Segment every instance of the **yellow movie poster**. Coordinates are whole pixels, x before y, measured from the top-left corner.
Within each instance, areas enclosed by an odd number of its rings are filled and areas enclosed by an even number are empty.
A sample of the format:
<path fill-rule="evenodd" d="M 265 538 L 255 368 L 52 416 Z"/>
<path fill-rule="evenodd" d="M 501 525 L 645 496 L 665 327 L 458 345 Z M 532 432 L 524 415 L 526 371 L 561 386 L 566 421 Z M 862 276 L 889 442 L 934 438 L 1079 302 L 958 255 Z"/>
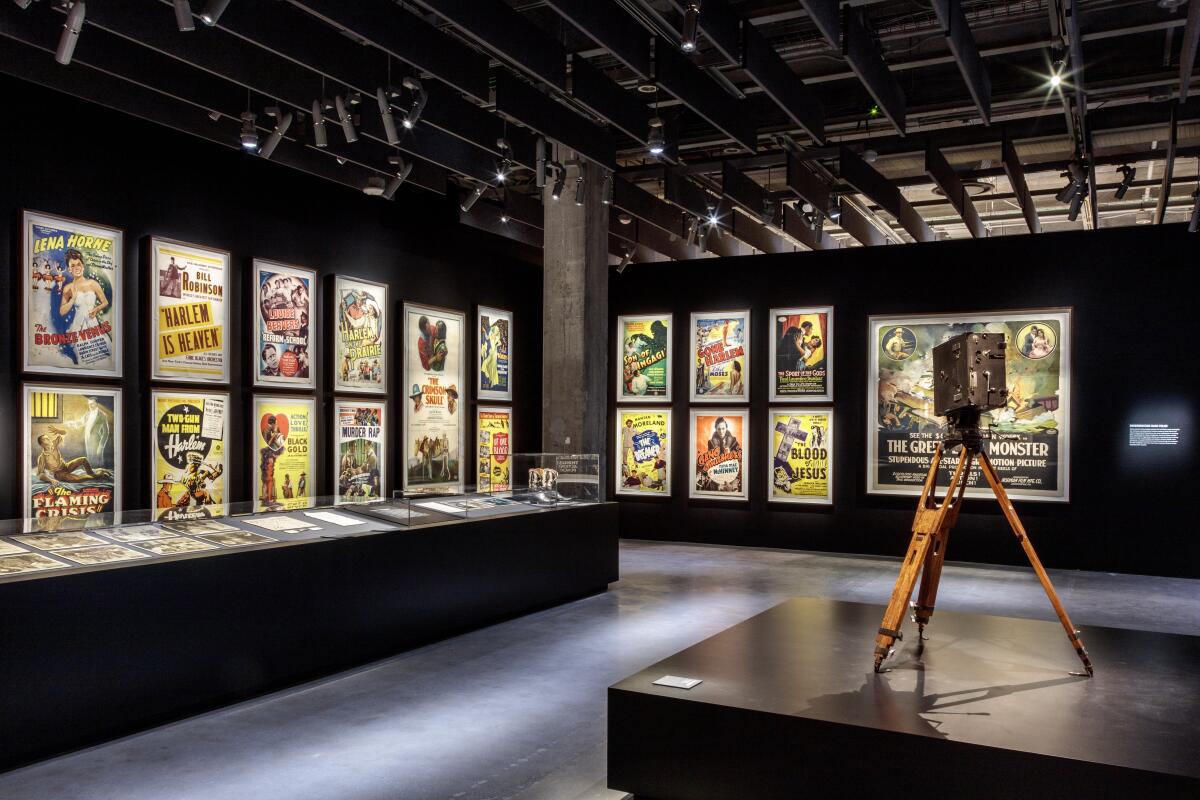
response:
<path fill-rule="evenodd" d="M 225 513 L 227 469 L 228 394 L 154 390 L 151 394 L 152 409 L 150 439 L 153 448 L 151 474 L 155 518 L 162 520 L 192 520 L 221 516 Z"/>
<path fill-rule="evenodd" d="M 335 404 L 334 417 L 334 463 L 337 486 L 335 504 L 380 500 L 386 491 L 386 456 L 388 411 L 386 402 L 362 400 L 338 399 Z"/>
<path fill-rule="evenodd" d="M 693 472 L 688 497 L 724 500 L 746 500 L 748 490 L 746 468 L 748 461 L 748 442 L 746 436 L 749 426 L 749 414 L 747 409 L 729 409 L 721 412 L 693 410 L 690 415 L 690 450 L 693 456 Z"/>
<path fill-rule="evenodd" d="M 465 393 L 463 364 L 465 316 L 460 312 L 405 303 L 403 311 L 404 335 L 404 380 L 408 401 L 405 406 L 404 461 L 404 489 L 462 492 L 465 479 L 461 471 L 463 436 L 461 396 Z"/>
<path fill-rule="evenodd" d="M 26 384 L 24 388 L 23 439 L 23 508 L 25 517 L 35 520 L 38 528 L 57 529 L 64 520 L 86 524 L 86 517 L 114 512 L 120 508 L 120 475 L 122 428 L 120 389 L 101 387 L 77 388 L 63 386 Z"/>
<path fill-rule="evenodd" d="M 151 378 L 158 380 L 189 382 L 229 383 L 230 371 L 228 336 L 230 329 L 230 284 L 229 253 L 155 237 L 151 241 Z"/>
<path fill-rule="evenodd" d="M 692 355 L 694 374 L 690 397 L 691 402 L 745 402 L 749 400 L 750 310 L 735 311 L 701 312 L 691 314 Z"/>
<path fill-rule="evenodd" d="M 382 394 L 387 392 L 388 334 L 388 289 L 385 285 L 338 275 L 335 280 L 334 359 L 333 363 L 335 391 Z"/>
<path fill-rule="evenodd" d="M 617 401 L 622 402 L 662 403 L 671 401 L 671 373 L 672 355 L 671 334 L 673 330 L 671 313 L 636 316 L 619 316 L 617 322 L 618 335 L 617 374 Z"/>
<path fill-rule="evenodd" d="M 770 313 L 772 324 L 770 347 L 771 376 L 770 381 L 770 401 L 832 401 L 832 347 L 833 307 L 827 306 L 812 308 L 773 308 Z"/>
<path fill-rule="evenodd" d="M 504 492 L 512 489 L 512 478 L 511 473 L 512 409 L 507 407 L 481 407 L 477 407 L 477 438 L 478 442 L 477 465 L 477 490 L 481 492 Z"/>
<path fill-rule="evenodd" d="M 23 213 L 23 259 L 21 280 L 23 304 L 24 371 L 71 377 L 121 377 L 120 317 L 123 270 L 123 231 L 60 217 L 28 211 Z"/>
<path fill-rule="evenodd" d="M 616 494 L 623 495 L 666 497 L 670 495 L 670 444 L 671 410 L 667 408 L 649 409 L 634 409 L 618 408 L 617 413 L 617 443 L 618 457 L 616 475 Z"/>
<path fill-rule="evenodd" d="M 315 450 L 316 434 L 315 403 L 311 398 L 255 395 L 254 400 L 253 422 L 254 462 L 257 466 L 254 491 L 256 510 L 288 510 L 310 506 L 316 478 Z"/>
<path fill-rule="evenodd" d="M 771 410 L 769 434 L 770 438 L 770 470 L 769 501 L 789 503 L 833 504 L 832 446 L 833 442 L 833 409 L 775 408 Z"/>

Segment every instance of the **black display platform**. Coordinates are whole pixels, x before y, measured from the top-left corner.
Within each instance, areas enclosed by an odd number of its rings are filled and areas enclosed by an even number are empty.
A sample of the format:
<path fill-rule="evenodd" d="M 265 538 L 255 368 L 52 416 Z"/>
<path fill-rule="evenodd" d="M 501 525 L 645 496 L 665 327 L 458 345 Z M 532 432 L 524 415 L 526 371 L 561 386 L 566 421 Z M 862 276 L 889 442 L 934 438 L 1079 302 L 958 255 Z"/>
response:
<path fill-rule="evenodd" d="M 608 785 L 643 800 L 792 799 L 802 796 L 953 797 L 1200 797 L 1200 638 L 1090 626 L 1082 631 L 1097 671 L 1092 680 L 1067 674 L 1081 667 L 1058 623 L 936 611 L 922 655 L 915 654 L 915 625 L 905 624 L 907 640 L 882 675 L 872 672 L 873 640 L 884 606 L 796 597 L 620 681 L 609 689 Z M 651 685 L 665 674 L 704 680 L 690 691 Z"/>
<path fill-rule="evenodd" d="M 0 770 L 359 664 L 502 619 L 605 590 L 618 576 L 617 508 L 612 502 L 502 517 L 494 517 L 221 554 L 59 574 L 0 583 Z"/>

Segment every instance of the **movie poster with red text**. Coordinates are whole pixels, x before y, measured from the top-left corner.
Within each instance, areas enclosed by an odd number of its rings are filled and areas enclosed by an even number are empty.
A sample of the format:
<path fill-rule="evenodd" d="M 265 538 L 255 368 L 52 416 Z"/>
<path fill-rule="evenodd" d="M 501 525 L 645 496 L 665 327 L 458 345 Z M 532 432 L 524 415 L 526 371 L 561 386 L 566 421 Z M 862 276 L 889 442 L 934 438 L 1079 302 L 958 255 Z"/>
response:
<path fill-rule="evenodd" d="M 694 373 L 690 396 L 691 402 L 745 402 L 749 400 L 750 310 L 739 311 L 701 312 L 691 314 L 692 358 Z"/>
<path fill-rule="evenodd" d="M 478 443 L 477 466 L 477 491 L 482 492 L 502 492 L 511 490 L 512 486 L 512 409 L 507 407 L 482 407 L 477 407 L 477 435 Z"/>
<path fill-rule="evenodd" d="M 23 510 L 26 517 L 35 520 L 35 527 L 51 530 L 66 522 L 82 527 L 87 517 L 114 512 L 120 508 L 120 474 L 122 426 L 120 389 L 104 387 L 77 388 L 58 385 L 25 384 L 23 394 Z"/>
<path fill-rule="evenodd" d="M 252 341 L 251 360 L 255 363 L 254 382 L 256 386 L 268 385 L 312 389 L 314 385 L 317 334 L 313 287 L 316 279 L 316 271 L 257 259 L 254 263 L 255 307 L 255 322 L 256 336 Z"/>
<path fill-rule="evenodd" d="M 405 303 L 403 311 L 405 408 L 404 457 L 404 489 L 462 492 L 463 407 L 460 400 L 465 394 L 463 353 L 464 345 L 465 315 L 460 312 Z"/>
<path fill-rule="evenodd" d="M 123 233 L 119 230 L 27 210 L 23 215 L 23 259 L 21 280 L 23 311 L 24 371 L 74 377 L 117 377 L 121 376 L 120 283 L 123 277 Z"/>
<path fill-rule="evenodd" d="M 723 500 L 747 500 L 748 485 L 746 472 L 748 443 L 746 436 L 749 426 L 749 414 L 747 409 L 730 409 L 720 411 L 692 411 L 690 417 L 690 447 L 693 457 L 692 481 L 689 490 L 689 497 Z"/>

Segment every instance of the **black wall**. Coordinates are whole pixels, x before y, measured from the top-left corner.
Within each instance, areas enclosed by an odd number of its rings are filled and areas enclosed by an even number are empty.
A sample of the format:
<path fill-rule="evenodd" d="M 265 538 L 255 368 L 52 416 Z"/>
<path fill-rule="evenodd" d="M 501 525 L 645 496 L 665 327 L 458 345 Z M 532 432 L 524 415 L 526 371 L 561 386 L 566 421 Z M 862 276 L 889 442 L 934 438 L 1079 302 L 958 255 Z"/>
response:
<path fill-rule="evenodd" d="M 612 330 L 617 314 L 674 312 L 672 491 L 671 498 L 620 498 L 623 537 L 723 543 L 899 556 L 908 542 L 916 499 L 866 495 L 867 324 L 869 315 L 950 312 L 1073 306 L 1070 503 L 1015 503 L 1044 564 L 1054 567 L 1200 577 L 1200 549 L 1192 520 L 1198 475 L 1195 430 L 1198 382 L 1195 377 L 1196 273 L 1200 266 L 1200 239 L 1181 224 L 860 249 L 633 266 L 610 280 Z M 834 305 L 835 497 L 833 507 L 767 507 L 767 477 L 760 456 L 767 442 L 770 307 Z M 689 315 L 693 310 L 752 308 L 750 500 L 742 503 L 688 500 L 690 457 L 688 451 Z M 968 500 L 947 550 L 951 560 L 1022 564 L 1025 558 L 993 500 Z M 1127 441 L 1130 422 L 1165 422 L 1182 426 L 1182 442 L 1175 448 L 1129 448 Z M 615 459 L 614 406 L 609 402 L 610 461 Z"/>
<path fill-rule="evenodd" d="M 514 310 L 514 450 L 532 452 L 540 450 L 541 270 L 504 241 L 458 224 L 454 200 L 407 186 L 390 202 L 88 103 L 7 78 L 0 78 L 0 94 L 12 108 L 25 109 L 19 120 L 0 128 L 0 216 L 0 251 L 9 257 L 0 279 L 0 327 L 8 341 L 0 349 L 0 443 L 9 457 L 0 460 L 0 501 L 0 519 L 21 515 L 19 426 L 20 414 L 20 211 L 24 207 L 125 229 L 123 506 L 147 509 L 153 497 L 148 482 L 149 385 L 144 379 L 147 353 L 144 291 L 146 238 L 157 235 L 230 251 L 233 273 L 232 320 L 231 436 L 227 490 L 231 500 L 250 500 L 253 466 L 245 463 L 252 396 L 247 336 L 253 308 L 244 296 L 253 257 L 317 268 L 323 278 L 337 272 L 390 285 L 391 379 L 388 480 L 392 488 L 400 488 L 402 413 L 407 393 L 401 390 L 402 341 L 399 336 L 402 304 L 407 300 L 464 311 L 468 334 L 474 330 L 476 304 Z M 330 493 L 328 440 L 333 395 L 319 393 L 319 492 Z M 474 477 L 474 380 L 470 377 L 460 410 L 465 424 L 463 469 L 468 485 Z M 466 376 L 473 376 L 474 340 L 469 334 L 464 355 Z M 317 386 L 325 388 L 329 367 L 323 341 Z"/>

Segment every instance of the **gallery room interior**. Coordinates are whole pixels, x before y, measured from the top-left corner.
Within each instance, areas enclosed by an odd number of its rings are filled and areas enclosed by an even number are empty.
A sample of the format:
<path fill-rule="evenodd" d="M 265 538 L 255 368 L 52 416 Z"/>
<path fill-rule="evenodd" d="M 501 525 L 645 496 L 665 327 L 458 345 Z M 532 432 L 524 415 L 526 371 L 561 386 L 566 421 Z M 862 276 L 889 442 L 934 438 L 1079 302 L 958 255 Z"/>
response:
<path fill-rule="evenodd" d="M 803 797 L 1200 797 L 1200 544 L 1188 519 L 1198 468 L 1195 298 L 1200 257 L 1199 0 L 0 0 L 0 90 L 11 113 L 3 141 L 0 398 L 0 684 L 0 798 L 7 800 L 393 800 L 750 800 Z"/>

